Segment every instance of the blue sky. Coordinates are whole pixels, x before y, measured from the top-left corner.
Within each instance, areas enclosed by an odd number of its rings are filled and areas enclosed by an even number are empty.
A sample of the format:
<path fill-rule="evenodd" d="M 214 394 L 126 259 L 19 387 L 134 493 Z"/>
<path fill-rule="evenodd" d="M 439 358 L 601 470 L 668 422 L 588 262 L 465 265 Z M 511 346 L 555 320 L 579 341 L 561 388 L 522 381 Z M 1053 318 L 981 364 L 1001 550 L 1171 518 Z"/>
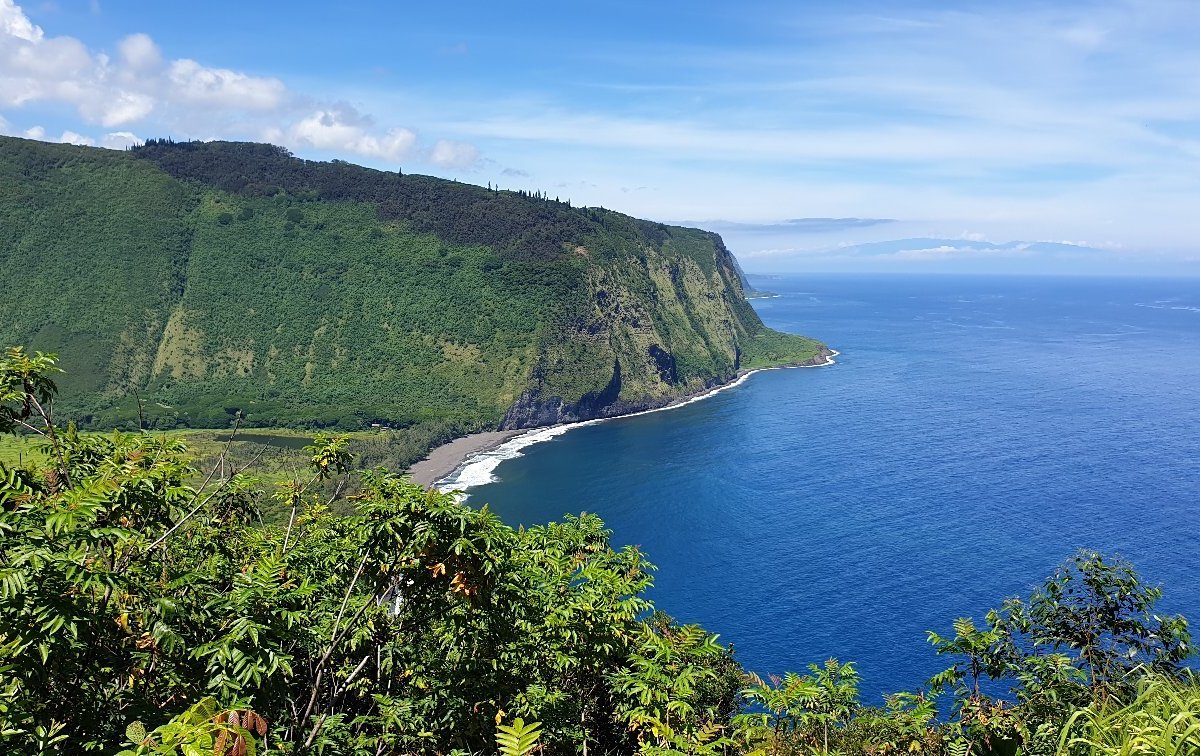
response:
<path fill-rule="evenodd" d="M 1200 272 L 1200 9 L 1191 1 L 1025 3 L 817 2 L 399 3 L 136 3 L 111 0 L 0 1 L 0 132 L 115 147 L 151 136 L 269 140 L 310 158 L 334 158 L 512 188 L 530 188 L 663 221 L 692 221 L 721 231 L 749 270 L 970 269 L 1191 273 Z M 1067 243 L 1087 252 L 1054 261 L 1037 249 L 988 246 L 1013 240 Z M 863 243 L 904 238 L 921 240 L 923 254 L 865 254 Z"/>

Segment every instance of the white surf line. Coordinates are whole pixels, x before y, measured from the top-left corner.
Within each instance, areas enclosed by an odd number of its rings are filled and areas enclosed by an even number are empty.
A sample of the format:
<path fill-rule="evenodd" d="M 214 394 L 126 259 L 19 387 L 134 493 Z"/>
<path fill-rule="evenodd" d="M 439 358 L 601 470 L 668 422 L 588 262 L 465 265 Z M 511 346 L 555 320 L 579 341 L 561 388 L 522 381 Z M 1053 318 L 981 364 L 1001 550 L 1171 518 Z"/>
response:
<path fill-rule="evenodd" d="M 713 388 L 701 394 L 660 407 L 612 417 L 599 418 L 541 428 L 532 429 L 503 443 L 495 448 L 470 455 L 450 474 L 434 482 L 434 488 L 444 493 L 455 491 L 463 492 L 463 501 L 468 489 L 488 484 L 497 480 L 493 472 L 504 461 L 522 456 L 524 449 L 534 444 L 553 439 L 571 430 L 608 421 L 640 416 L 679 408 L 702 400 L 742 384 L 756 373 L 771 370 L 823 367 L 835 364 L 835 358 L 841 353 L 832 349 L 825 362 L 814 365 L 798 365 L 761 368 L 748 371 L 733 381 Z"/>

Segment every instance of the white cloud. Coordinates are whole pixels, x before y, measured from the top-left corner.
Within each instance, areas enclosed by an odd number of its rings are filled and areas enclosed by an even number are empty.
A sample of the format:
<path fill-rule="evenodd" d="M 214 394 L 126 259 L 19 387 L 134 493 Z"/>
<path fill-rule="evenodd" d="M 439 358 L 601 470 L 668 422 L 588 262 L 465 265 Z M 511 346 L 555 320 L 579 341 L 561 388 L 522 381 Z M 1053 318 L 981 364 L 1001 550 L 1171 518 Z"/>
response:
<path fill-rule="evenodd" d="M 1125 245 L 1111 240 L 1092 242 L 1084 240 L 1064 240 L 1056 242 L 1064 245 L 1094 249 L 1117 251 L 1123 249 Z"/>
<path fill-rule="evenodd" d="M 435 145 L 431 154 L 431 161 L 437 165 L 454 168 L 466 168 L 474 164 L 479 159 L 479 152 L 474 146 L 465 143 L 440 140 Z"/>
<path fill-rule="evenodd" d="M 133 133 L 128 131 L 107 132 L 103 137 L 100 144 L 105 148 L 119 150 L 132 146 L 142 144 L 144 140 Z"/>
<path fill-rule="evenodd" d="M 293 124 L 283 135 L 288 145 L 301 148 L 308 147 L 326 151 L 347 152 L 391 162 L 396 162 L 408 156 L 417 142 L 416 134 L 406 129 L 394 128 L 382 133 L 373 133 L 370 127 L 372 122 L 347 105 L 338 105 L 327 109 L 319 110 L 310 114 Z"/>
<path fill-rule="evenodd" d="M 86 122 L 116 125 L 146 116 L 153 108 L 153 77 L 138 80 L 131 76 L 132 71 L 116 66 L 106 54 L 92 54 L 82 42 L 70 37 L 46 37 L 41 28 L 33 25 L 20 9 L 9 0 L 0 0 L 0 106 L 17 107 L 36 102 L 64 103 L 75 107 Z M 130 54 L 144 64 L 147 55 L 145 45 L 148 39 L 129 43 Z"/>
<path fill-rule="evenodd" d="M 0 0 L 0 35 L 5 35 L 32 42 L 40 41 L 44 35 L 43 30 L 32 23 L 12 0 Z"/>
<path fill-rule="evenodd" d="M 118 45 L 119 52 L 124 63 L 131 69 L 137 71 L 158 69 L 162 63 L 162 58 L 158 47 L 149 36 L 143 33 L 137 33 L 124 38 Z"/>
<path fill-rule="evenodd" d="M 110 98 L 100 102 L 90 100 L 80 104 L 80 112 L 85 115 L 88 121 L 98 123 L 106 127 L 113 127 L 128 124 L 143 119 L 155 109 L 156 101 L 152 96 L 142 93 L 126 91 L 115 91 Z"/>
<path fill-rule="evenodd" d="M 831 129 L 804 124 L 783 128 L 635 118 L 561 111 L 513 116 L 498 115 L 451 122 L 450 126 L 461 133 L 483 138 L 550 143 L 597 149 L 638 150 L 677 158 L 738 161 L 749 160 L 814 164 L 849 160 L 870 161 L 888 165 L 923 164 L 931 168 L 964 164 L 990 168 L 1010 166 L 1017 160 L 1042 165 L 1095 159 L 1097 140 L 1112 148 L 1120 141 L 1102 130 L 1087 141 L 1065 131 L 1033 126 L 1018 130 L 1003 124 L 978 124 L 970 129 L 904 123 Z M 1106 157 L 1108 161 L 1121 162 L 1119 151 Z"/>
<path fill-rule="evenodd" d="M 63 143 L 84 146 L 95 146 L 95 140 L 89 137 L 77 133 L 73 131 L 67 130 L 61 135 L 57 141 Z"/>
<path fill-rule="evenodd" d="M 797 248 L 767 248 L 747 251 L 739 251 L 736 257 L 740 260 L 798 256 L 820 254 L 821 250 L 808 250 Z"/>
<path fill-rule="evenodd" d="M 287 89 L 279 79 L 253 77 L 227 69 L 209 68 L 189 59 L 180 59 L 171 63 L 166 74 L 172 94 L 189 103 L 224 109 L 240 109 L 254 111 L 275 111 L 283 105 L 287 96 Z"/>
<path fill-rule="evenodd" d="M 93 146 L 97 143 L 93 138 L 71 130 L 65 130 L 60 136 L 56 137 L 48 136 L 46 131 L 41 125 L 36 125 L 24 130 L 21 135 L 27 138 L 42 141 L 63 143 L 84 146 Z"/>
<path fill-rule="evenodd" d="M 441 166 L 464 167 L 479 157 L 475 146 L 443 141 L 426 150 L 417 150 L 417 134 L 402 127 L 376 127 L 370 118 L 343 104 L 312 104 L 312 100 L 289 90 L 281 80 L 203 64 L 188 58 L 166 60 L 155 41 L 144 33 L 129 34 L 118 42 L 115 56 L 92 50 L 73 37 L 49 37 L 11 0 L 0 0 L 0 108 L 18 108 L 35 103 L 65 104 L 74 107 L 84 122 L 115 130 L 156 119 L 151 127 L 184 137 L 261 138 L 265 135 L 290 147 L 315 149 L 394 163 L 405 158 L 422 156 Z M 102 143 L 126 146 L 134 136 L 125 128 L 104 135 Z M 92 138 L 72 132 L 78 144 Z"/>
<path fill-rule="evenodd" d="M 0 105 L 16 107 L 35 100 L 52 100 L 67 101 L 75 104 L 95 96 L 95 74 L 102 68 L 100 61 L 92 59 L 84 45 L 70 38 L 43 39 L 38 35 L 32 41 L 16 35 L 0 36 Z"/>
<path fill-rule="evenodd" d="M 1193 207 L 1200 192 L 1200 50 L 1200 17 L 1190 3 L 1167 0 L 1096 0 L 1083 5 L 1063 4 L 1016 9 L 1002 4 L 968 7 L 905 3 L 901 19 L 862 19 L 835 5 L 797 12 L 795 41 L 777 18 L 746 13 L 745 24 L 771 28 L 749 44 L 683 45 L 669 39 L 581 55 L 602 86 L 661 84 L 651 97 L 636 93 L 614 106 L 605 99 L 553 93 L 471 99 L 457 109 L 441 104 L 445 126 L 471 139 L 503 141 L 506 151 L 496 158 L 528 168 L 542 187 L 568 176 L 588 175 L 602 188 L 579 190 L 574 200 L 656 218 L 719 217 L 737 220 L 807 216 L 892 217 L 916 224 L 910 236 L 953 240 L 964 228 L 990 239 L 1106 238 L 1136 250 L 1160 252 L 1195 246 L 1200 230 Z M 738 248 L 783 250 L 809 242 L 781 235 L 761 240 L 744 235 Z M 653 194 L 621 194 L 620 187 L 640 184 L 662 188 Z M 604 55 L 640 63 L 598 68 Z M 865 232 L 843 235 L 860 242 L 880 238 Z"/>

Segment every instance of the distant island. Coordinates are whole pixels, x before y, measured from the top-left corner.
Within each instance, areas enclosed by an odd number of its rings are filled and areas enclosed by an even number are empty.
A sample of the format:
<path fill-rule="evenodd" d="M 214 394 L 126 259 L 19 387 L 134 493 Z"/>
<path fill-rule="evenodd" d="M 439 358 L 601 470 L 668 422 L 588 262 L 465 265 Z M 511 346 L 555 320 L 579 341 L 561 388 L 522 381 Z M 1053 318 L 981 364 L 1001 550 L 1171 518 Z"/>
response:
<path fill-rule="evenodd" d="M 237 416 L 249 426 L 406 430 L 420 436 L 425 447 L 472 431 L 521 428 L 621 414 L 662 405 L 721 384 L 754 367 L 824 362 L 829 351 L 817 341 L 770 330 L 754 312 L 737 262 L 716 233 L 643 221 L 602 208 L 575 208 L 566 199 L 330 162 L 305 161 L 271 144 L 155 140 L 123 152 L 2 137 L 0 145 L 0 270 L 8 295 L 0 303 L 0 342 L 62 355 L 65 372 L 60 416 L 88 429 L 128 425 L 133 417 L 146 428 L 228 427 Z"/>

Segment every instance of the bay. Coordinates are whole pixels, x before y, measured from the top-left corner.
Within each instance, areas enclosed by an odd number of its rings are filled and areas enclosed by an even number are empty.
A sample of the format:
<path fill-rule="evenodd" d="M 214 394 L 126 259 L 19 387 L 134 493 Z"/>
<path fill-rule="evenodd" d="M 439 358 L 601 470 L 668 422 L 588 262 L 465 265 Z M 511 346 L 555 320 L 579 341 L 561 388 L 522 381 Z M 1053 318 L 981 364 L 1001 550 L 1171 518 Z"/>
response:
<path fill-rule="evenodd" d="M 757 286 L 780 294 L 753 304 L 770 327 L 817 337 L 841 352 L 834 367 L 762 371 L 735 387 L 677 409 L 586 425 L 527 448 L 495 469 L 495 481 L 470 490 L 472 505 L 487 503 L 510 524 L 533 524 L 584 511 L 600 514 L 620 544 L 637 544 L 659 568 L 651 595 L 658 606 L 683 622 L 698 622 L 733 645 L 742 664 L 761 673 L 797 670 L 831 657 L 858 662 L 867 704 L 883 692 L 914 688 L 948 664 L 927 645 L 926 630 L 947 632 L 956 616 L 978 617 L 1009 595 L 1025 595 L 1079 547 L 1121 554 L 1165 592 L 1162 609 L 1200 617 L 1200 280 L 812 275 L 756 279 Z"/>

